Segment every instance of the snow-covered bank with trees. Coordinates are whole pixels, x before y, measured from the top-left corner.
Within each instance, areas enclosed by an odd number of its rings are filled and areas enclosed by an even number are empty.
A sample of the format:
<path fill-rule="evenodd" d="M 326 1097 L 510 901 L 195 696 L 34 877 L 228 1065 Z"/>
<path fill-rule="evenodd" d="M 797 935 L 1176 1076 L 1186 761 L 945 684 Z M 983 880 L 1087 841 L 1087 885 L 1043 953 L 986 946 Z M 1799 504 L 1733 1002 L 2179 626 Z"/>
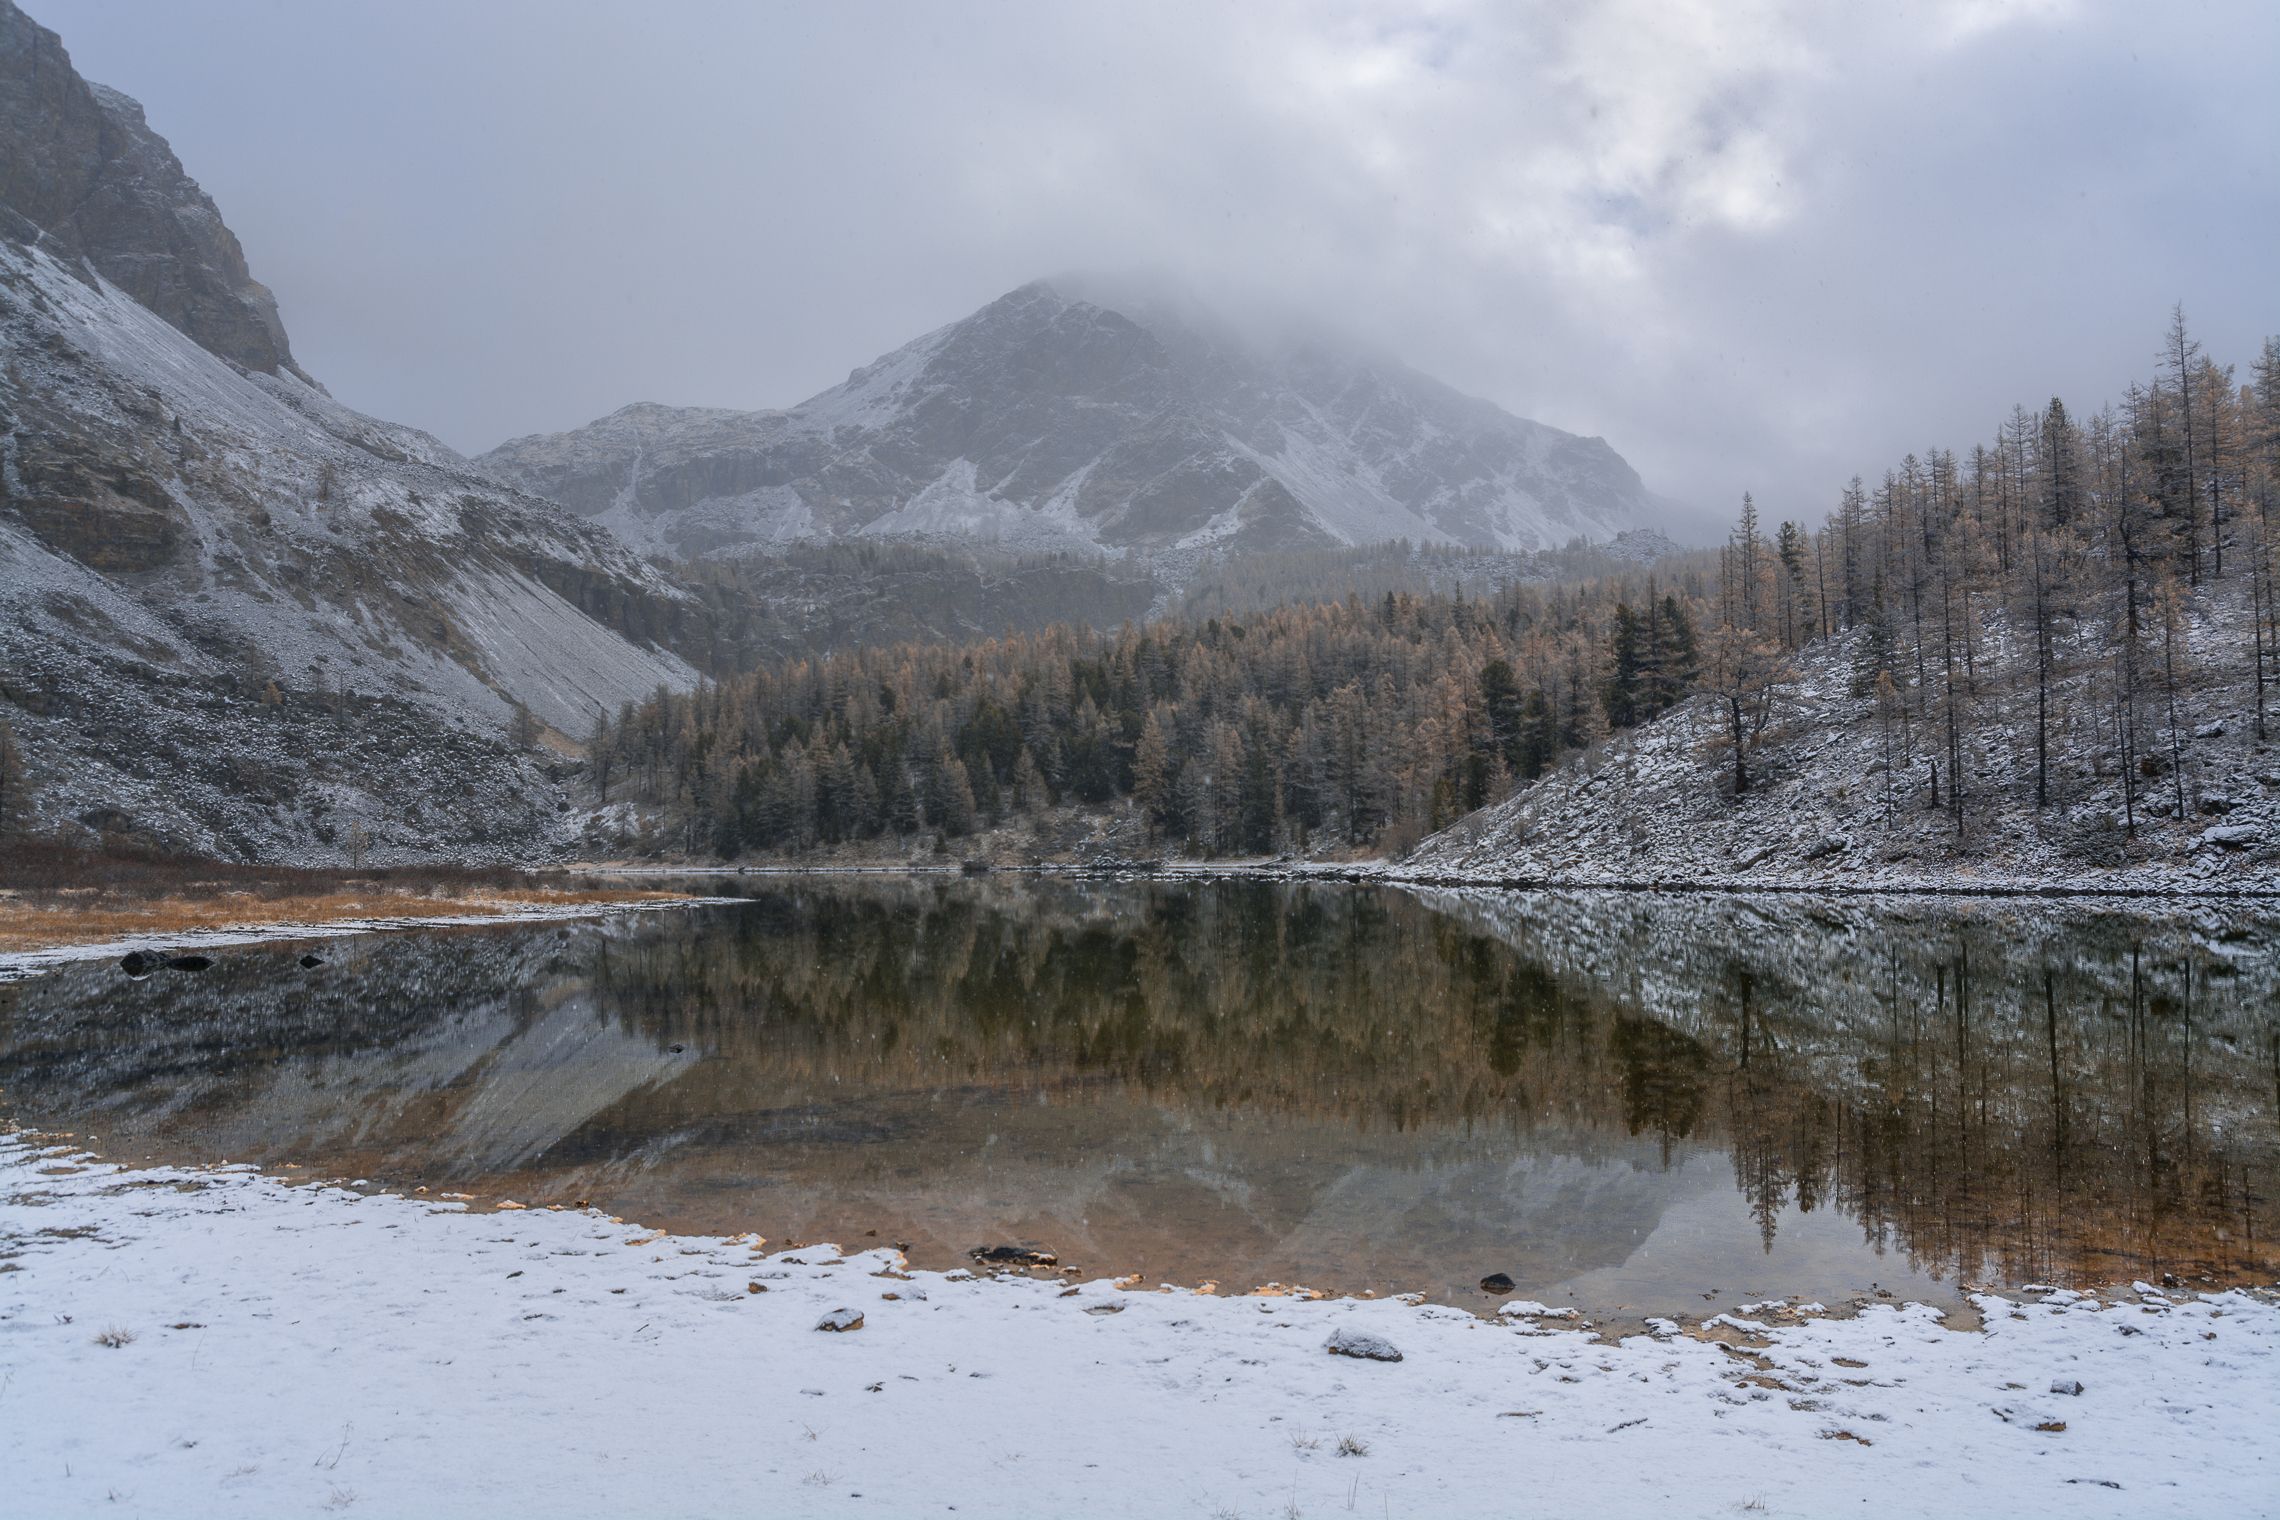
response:
<path fill-rule="evenodd" d="M 2280 885 L 2280 721 L 2271 713 L 2280 635 L 2273 540 L 2280 525 L 2280 339 L 2266 340 L 2249 387 L 2204 355 L 2177 311 L 2164 344 L 2162 374 L 2082 424 L 2055 398 L 2040 414 L 2016 408 L 1990 445 L 1905 459 L 1872 490 L 1856 478 L 1819 528 L 1789 520 L 1767 535 L 1749 496 L 1692 620 L 1673 618 L 1669 632 L 1618 608 L 1604 704 L 1609 736 L 1514 795 L 1429 839 L 1406 865 L 1427 876 L 1537 882 L 1956 889 L 2270 890 Z"/>
<path fill-rule="evenodd" d="M 2058 1292 L 1982 1298 L 1984 1330 L 1950 1330 L 1928 1308 L 1876 1305 L 1847 1320 L 1755 1304 L 1712 1323 L 1604 1343 L 1567 1317 L 1510 1311 L 1496 1320 L 1409 1302 L 1213 1296 L 1081 1282 L 900 1271 L 894 1252 L 667 1236 L 586 1211 L 482 1210 L 450 1198 L 373 1196 L 234 1170 L 123 1170 L 23 1134 L 0 1139 L 0 1452 L 23 1514 L 830 1515 L 1009 1512 L 1108 1515 L 1776 1514 L 2243 1515 L 2280 1513 L 2280 1460 L 2268 1438 L 2280 1405 L 2280 1307 L 2269 1294 L 2130 1291 L 2101 1298 Z M 1340 1331 L 1390 1342 L 1400 1362 L 1328 1354 Z"/>
<path fill-rule="evenodd" d="M 1512 796 L 1429 839 L 1392 872 L 1410 878 L 1536 883 L 1910 891 L 2280 892 L 2280 747 L 2259 737 L 2253 689 L 2233 657 L 2249 640 L 2247 598 L 2228 587 L 2202 596 L 2180 616 L 2175 720 L 2150 723 L 2127 795 L 2113 725 L 2111 669 L 2086 660 L 2054 683 L 2047 777 L 2038 800 L 2034 688 L 1984 678 L 1958 728 L 1966 785 L 1961 800 L 1934 772 L 1953 773 L 1940 711 L 1917 715 L 1893 694 L 1862 693 L 1863 636 L 1820 641 L 1792 654 L 1759 697 L 1764 716 L 1748 718 L 1743 791 L 1736 793 L 1730 715 L 1717 694 L 1699 694 L 1648 724 L 1613 738 Z M 1993 616 L 1988 640 L 2000 650 L 2009 631 Z"/>

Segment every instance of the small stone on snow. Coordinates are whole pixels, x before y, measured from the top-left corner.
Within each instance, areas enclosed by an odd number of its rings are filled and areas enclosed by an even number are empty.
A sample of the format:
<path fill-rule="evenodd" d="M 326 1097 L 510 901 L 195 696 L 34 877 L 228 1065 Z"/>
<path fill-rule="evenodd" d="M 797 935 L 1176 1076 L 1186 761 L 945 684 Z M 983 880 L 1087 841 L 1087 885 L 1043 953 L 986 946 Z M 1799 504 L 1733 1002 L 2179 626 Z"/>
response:
<path fill-rule="evenodd" d="M 1330 1354 L 1386 1362 L 1398 1362 L 1403 1360 L 1402 1353 L 1387 1340 L 1370 1333 L 1342 1327 L 1332 1333 L 1325 1347 Z"/>

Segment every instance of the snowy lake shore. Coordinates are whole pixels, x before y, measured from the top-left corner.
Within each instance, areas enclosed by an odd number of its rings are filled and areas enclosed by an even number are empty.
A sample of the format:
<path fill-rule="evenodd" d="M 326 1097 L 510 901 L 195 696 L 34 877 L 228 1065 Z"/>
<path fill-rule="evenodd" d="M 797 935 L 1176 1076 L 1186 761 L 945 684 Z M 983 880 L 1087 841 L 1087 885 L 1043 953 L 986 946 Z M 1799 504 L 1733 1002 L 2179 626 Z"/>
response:
<path fill-rule="evenodd" d="M 245 923 L 208 928 L 140 932 L 28 950 L 0 952 L 0 984 L 29 977 L 61 965 L 121 958 L 131 953 L 178 955 L 215 949 L 304 940 L 325 940 L 372 933 L 568 921 L 626 913 L 675 909 L 740 901 L 734 898 L 678 897 L 552 903 L 508 900 L 459 904 L 455 912 L 376 915 L 328 919 L 265 918 L 251 913 Z"/>
<path fill-rule="evenodd" d="M 2280 898 L 2280 877 L 2258 874 L 2211 878 L 2164 865 L 2064 873 L 1968 869 L 1927 873 L 1848 868 L 1685 874 L 1575 868 L 1536 875 L 1490 863 L 1461 869 L 1419 865 L 1409 860 L 1243 858 L 1153 861 L 1108 859 L 1091 862 L 976 862 L 972 864 L 894 861 L 860 864 L 770 860 L 737 864 L 581 864 L 580 874 L 633 879 L 668 879 L 903 876 L 952 878 L 968 875 L 1190 880 L 1284 880 L 1521 892 L 1606 892 L 1904 898 L 2175 899 L 2253 902 Z"/>
<path fill-rule="evenodd" d="M 1875 1306 L 1847 1319 L 1764 1303 L 1609 1343 L 1569 1317 L 1520 1304 L 1494 1319 L 1412 1301 L 1229 1296 L 1092 1281 L 905 1271 L 896 1252 L 667 1235 L 585 1210 L 485 1209 L 443 1196 L 396 1196 L 230 1168 L 134 1168 L 94 1159 L 78 1138 L 0 1134 L 0 1453 L 14 1513 L 38 1515 L 1222 1515 L 2254 1515 L 2280 1513 L 2280 1305 L 2269 1292 L 1979 1295 L 1985 1329 L 1950 1330 L 1924 1305 Z M 1329 1353 L 1340 1333 L 1389 1342 L 1398 1363 Z"/>

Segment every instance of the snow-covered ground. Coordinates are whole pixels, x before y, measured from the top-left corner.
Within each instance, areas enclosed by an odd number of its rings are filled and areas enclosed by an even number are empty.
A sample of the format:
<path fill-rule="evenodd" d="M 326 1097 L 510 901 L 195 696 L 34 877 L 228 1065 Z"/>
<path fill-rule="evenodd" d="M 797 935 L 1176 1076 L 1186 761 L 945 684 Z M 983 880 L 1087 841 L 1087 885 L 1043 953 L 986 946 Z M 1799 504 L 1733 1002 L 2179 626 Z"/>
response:
<path fill-rule="evenodd" d="M 1984 1331 L 1948 1330 L 1927 1307 L 1877 1307 L 1844 1321 L 1758 1304 L 1708 1326 L 1603 1344 L 1570 1318 L 1510 1311 L 1498 1322 L 1407 1301 L 1313 1301 L 899 1270 L 894 1252 L 668 1236 L 586 1211 L 479 1211 L 447 1198 L 381 1196 L 233 1170 L 131 1170 L 22 1134 L 0 1138 L 0 1508 L 11 1514 L 736 1515 L 1900 1515 L 2239 1516 L 2280 1513 L 2280 1306 L 2267 1294 L 1983 1297 Z M 1401 1352 L 1398 1363 L 1327 1354 L 1339 1331 L 1378 1336 Z M 818 1330 L 841 1309 L 862 1316 L 856 1330 Z"/>

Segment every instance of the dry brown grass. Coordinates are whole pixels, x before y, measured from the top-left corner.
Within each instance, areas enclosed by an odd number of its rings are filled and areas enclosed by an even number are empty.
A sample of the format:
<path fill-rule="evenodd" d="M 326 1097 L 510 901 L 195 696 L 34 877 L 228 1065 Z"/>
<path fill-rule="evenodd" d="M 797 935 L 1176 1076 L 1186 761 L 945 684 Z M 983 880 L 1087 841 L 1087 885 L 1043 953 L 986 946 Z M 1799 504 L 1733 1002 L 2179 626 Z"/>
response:
<path fill-rule="evenodd" d="M 70 850 L 41 843 L 12 841 L 0 853 L 0 952 L 37 950 L 138 936 L 375 918 L 476 918 L 536 907 L 594 906 L 677 899 L 685 894 L 661 890 L 546 883 L 516 871 L 411 867 L 358 873 L 241 865 L 191 859 Z"/>

